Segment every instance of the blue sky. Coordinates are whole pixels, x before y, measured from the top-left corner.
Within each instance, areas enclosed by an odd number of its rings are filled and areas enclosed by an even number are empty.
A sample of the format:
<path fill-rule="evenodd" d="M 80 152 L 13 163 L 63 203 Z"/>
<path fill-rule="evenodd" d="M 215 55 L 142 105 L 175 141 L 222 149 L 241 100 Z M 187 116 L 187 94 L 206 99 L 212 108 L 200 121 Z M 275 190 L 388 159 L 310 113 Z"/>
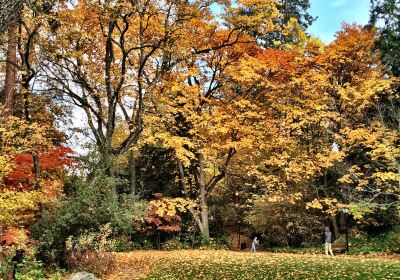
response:
<path fill-rule="evenodd" d="M 309 29 L 308 32 L 322 39 L 326 43 L 330 43 L 334 38 L 335 32 L 340 30 L 342 22 L 352 23 L 355 22 L 363 25 L 368 23 L 369 15 L 369 8 L 370 0 L 310 0 L 311 6 L 309 11 L 312 16 L 318 16 L 318 18 Z"/>

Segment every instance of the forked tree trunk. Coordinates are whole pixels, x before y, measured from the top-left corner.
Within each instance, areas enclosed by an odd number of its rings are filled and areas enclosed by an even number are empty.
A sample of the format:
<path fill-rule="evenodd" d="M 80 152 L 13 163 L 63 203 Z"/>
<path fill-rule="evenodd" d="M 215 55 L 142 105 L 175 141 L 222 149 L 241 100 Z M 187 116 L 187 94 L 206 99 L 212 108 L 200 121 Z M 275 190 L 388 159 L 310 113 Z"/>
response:
<path fill-rule="evenodd" d="M 200 190 L 200 211 L 197 211 L 197 210 L 193 208 L 189 208 L 189 211 L 193 218 L 199 228 L 201 235 L 208 238 L 209 237 L 208 218 L 208 208 L 206 203 L 205 194 L 205 184 L 204 187 Z M 186 187 L 184 169 L 183 165 L 181 161 L 178 161 L 178 164 L 181 181 L 182 187 L 183 187 L 186 198 L 190 199 L 189 191 L 187 185 Z M 201 198 L 202 196 L 204 199 Z M 205 219 L 203 218 L 206 217 Z"/>

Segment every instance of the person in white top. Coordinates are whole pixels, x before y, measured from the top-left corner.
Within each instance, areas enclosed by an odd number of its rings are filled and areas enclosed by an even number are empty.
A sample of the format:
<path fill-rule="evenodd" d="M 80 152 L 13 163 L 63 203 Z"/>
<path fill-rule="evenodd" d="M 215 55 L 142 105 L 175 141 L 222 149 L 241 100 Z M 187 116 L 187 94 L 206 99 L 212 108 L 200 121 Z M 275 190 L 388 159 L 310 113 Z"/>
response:
<path fill-rule="evenodd" d="M 257 238 L 256 236 L 253 240 L 251 248 L 251 252 L 256 252 L 256 245 L 260 244 L 259 243 L 258 239 Z"/>

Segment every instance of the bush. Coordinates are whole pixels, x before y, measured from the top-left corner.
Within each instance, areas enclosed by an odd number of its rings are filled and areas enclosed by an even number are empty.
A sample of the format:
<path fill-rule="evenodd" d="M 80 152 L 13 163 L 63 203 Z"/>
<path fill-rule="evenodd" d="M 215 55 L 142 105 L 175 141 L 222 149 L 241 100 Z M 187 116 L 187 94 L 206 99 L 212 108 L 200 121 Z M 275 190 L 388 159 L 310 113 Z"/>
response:
<path fill-rule="evenodd" d="M 83 251 L 68 251 L 66 255 L 66 261 L 70 269 L 87 271 L 92 273 L 98 276 L 103 276 L 108 274 L 112 269 L 115 264 L 115 254 L 110 252 Z"/>
<path fill-rule="evenodd" d="M 63 275 L 64 271 L 59 269 L 53 270 L 45 270 L 43 263 L 35 258 L 35 247 L 26 247 L 25 254 L 21 263 L 17 267 L 15 273 L 16 279 L 21 280 L 38 280 L 42 279 L 61 280 Z M 5 249 L 8 251 L 6 256 L 0 263 L 0 279 L 12 279 L 12 276 L 14 268 L 14 264 L 12 260 L 15 254 L 15 248 L 10 247 Z"/>
<path fill-rule="evenodd" d="M 100 232 L 94 232 L 86 231 L 78 236 L 77 237 L 69 236 L 66 241 L 66 249 L 69 251 L 87 251 L 106 252 L 110 252 L 115 251 L 116 247 L 116 240 L 112 238 L 113 231 L 109 223 L 100 227 Z"/>
<path fill-rule="evenodd" d="M 13 259 L 13 254 L 10 254 L 8 251 L 3 257 L 1 262 L 0 263 L 0 279 L 6 279 L 10 277 L 8 277 L 12 272 L 13 268 L 12 257 Z"/>
<path fill-rule="evenodd" d="M 147 239 L 145 239 L 141 244 L 141 249 L 144 250 L 154 250 L 155 248 L 154 244 L 150 241 Z"/>
<path fill-rule="evenodd" d="M 400 225 L 392 229 L 387 231 L 380 234 L 373 235 L 367 236 L 362 236 L 355 238 L 350 238 L 351 244 L 350 253 L 359 254 L 365 254 L 375 252 L 400 253 Z"/>
<path fill-rule="evenodd" d="M 28 257 L 24 259 L 22 263 L 18 265 L 16 276 L 16 280 L 35 280 L 42 279 L 44 278 L 44 274 L 43 263 L 40 261 L 32 257 Z"/>
<path fill-rule="evenodd" d="M 195 239 L 194 244 L 194 248 L 197 248 L 203 250 L 211 249 L 216 250 L 222 249 L 223 250 L 228 250 L 230 246 L 230 244 L 228 240 L 224 237 L 216 238 L 207 238 L 200 235 Z"/>
<path fill-rule="evenodd" d="M 117 241 L 113 237 L 113 231 L 109 222 L 108 224 L 101 226 L 99 232 L 90 231 L 86 231 L 78 236 L 77 237 L 71 236 L 67 238 L 66 245 L 67 253 L 65 258 L 69 268 L 89 271 L 100 276 L 107 274 L 111 269 L 115 261 L 115 256 L 111 252 L 116 250 Z"/>
<path fill-rule="evenodd" d="M 65 246 L 68 237 L 71 236 L 77 237 L 86 232 L 99 232 L 101 227 L 108 224 L 114 229 L 116 234 L 131 234 L 138 225 L 138 218 L 143 217 L 147 208 L 146 203 L 139 201 L 136 197 L 128 195 L 117 197 L 114 190 L 119 180 L 114 178 L 101 175 L 94 178 L 89 182 L 79 181 L 75 181 L 76 187 L 73 193 L 48 209 L 37 224 L 32 228 L 32 236 L 39 241 L 38 252 L 41 259 L 47 262 L 64 262 L 66 250 Z"/>
<path fill-rule="evenodd" d="M 189 243 L 183 242 L 178 238 L 180 237 L 173 237 L 162 244 L 162 249 L 165 250 L 175 250 L 190 249 L 191 247 Z"/>
<path fill-rule="evenodd" d="M 128 236 L 119 236 L 115 238 L 116 247 L 116 251 L 119 252 L 128 252 L 141 249 L 141 245 L 139 243 L 131 241 L 131 238 Z"/>

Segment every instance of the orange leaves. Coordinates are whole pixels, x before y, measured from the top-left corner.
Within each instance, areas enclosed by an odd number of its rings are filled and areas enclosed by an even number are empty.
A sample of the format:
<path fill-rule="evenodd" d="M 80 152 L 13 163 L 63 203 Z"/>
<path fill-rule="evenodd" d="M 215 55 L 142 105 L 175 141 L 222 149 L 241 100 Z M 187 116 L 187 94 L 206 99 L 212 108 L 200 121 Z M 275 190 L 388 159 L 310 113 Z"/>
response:
<path fill-rule="evenodd" d="M 338 32 L 336 36 L 336 40 L 326 47 L 325 51 L 321 57 L 320 62 L 329 75 L 332 83 L 329 92 L 338 96 L 341 100 L 341 106 L 346 110 L 360 112 L 356 117 L 360 117 L 361 111 L 370 108 L 374 100 L 383 92 L 388 90 L 393 81 L 382 76 L 382 66 L 379 60 L 379 53 L 373 52 L 373 48 L 376 41 L 376 32 L 372 28 L 371 30 L 360 26 L 343 24 L 343 31 Z"/>
<path fill-rule="evenodd" d="M 342 31 L 336 32 L 336 39 L 329 45 L 326 48 L 322 59 L 327 65 L 332 72 L 333 76 L 337 77 L 342 76 L 339 82 L 341 84 L 362 81 L 361 77 L 368 77 L 368 74 L 374 71 L 372 65 L 378 63 L 377 54 L 371 53 L 371 52 L 376 40 L 376 33 L 374 29 L 369 30 L 361 26 L 353 24 L 354 25 L 343 24 Z"/>
<path fill-rule="evenodd" d="M 7 231 L 2 237 L 1 243 L 7 246 L 10 246 L 15 245 L 20 246 L 26 243 L 28 239 L 28 235 L 27 231 L 21 228 L 13 227 L 7 230 Z"/>
<path fill-rule="evenodd" d="M 23 186 L 24 188 L 28 188 L 32 186 L 35 179 L 34 176 L 33 158 L 32 154 L 18 154 L 15 158 L 14 169 L 5 177 L 5 183 L 7 188 Z M 72 153 L 71 149 L 64 147 L 57 147 L 39 155 L 39 165 L 42 172 L 46 172 L 58 169 L 59 168 L 71 165 L 73 160 L 67 157 Z"/>

